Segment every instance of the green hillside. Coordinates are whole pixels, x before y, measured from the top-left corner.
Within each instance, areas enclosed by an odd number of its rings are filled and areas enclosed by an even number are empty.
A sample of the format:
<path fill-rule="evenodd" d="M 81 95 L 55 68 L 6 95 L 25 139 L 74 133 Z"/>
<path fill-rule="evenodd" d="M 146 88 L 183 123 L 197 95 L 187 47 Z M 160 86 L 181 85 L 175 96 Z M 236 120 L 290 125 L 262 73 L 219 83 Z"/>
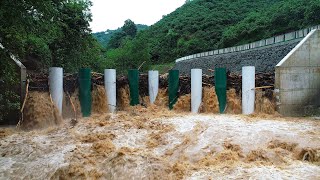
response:
<path fill-rule="evenodd" d="M 121 28 L 119 28 L 115 30 L 109 30 L 109 29 L 105 31 L 94 33 L 93 34 L 93 35 L 103 47 L 106 47 L 112 36 L 118 32 L 122 31 L 121 30 Z M 147 29 L 148 27 L 147 25 L 139 24 L 136 25 L 138 31 Z"/>
<path fill-rule="evenodd" d="M 319 13 L 320 11 L 320 1 L 318 0 L 220 0 L 194 0 L 187 3 L 162 19 L 143 32 L 150 45 L 150 51 L 153 63 L 162 63 L 171 62 L 179 57 L 191 54 L 253 41 L 284 33 L 320 23 Z"/>

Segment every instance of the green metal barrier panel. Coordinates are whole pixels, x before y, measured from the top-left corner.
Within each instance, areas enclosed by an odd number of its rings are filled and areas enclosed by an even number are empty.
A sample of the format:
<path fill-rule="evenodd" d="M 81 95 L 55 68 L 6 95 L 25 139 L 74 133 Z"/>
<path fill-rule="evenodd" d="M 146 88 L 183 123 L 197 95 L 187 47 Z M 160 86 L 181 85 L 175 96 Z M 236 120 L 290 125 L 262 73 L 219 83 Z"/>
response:
<path fill-rule="evenodd" d="M 227 85 L 227 81 L 226 68 L 215 68 L 215 89 L 218 99 L 219 103 L 219 107 L 220 113 L 224 113 L 226 107 L 227 99 L 226 95 Z"/>
<path fill-rule="evenodd" d="M 177 102 L 178 97 L 179 81 L 179 70 L 170 70 L 169 73 L 169 80 L 168 84 L 169 96 L 169 109 L 171 110 L 173 109 L 173 105 Z"/>
<path fill-rule="evenodd" d="M 91 114 L 91 106 L 92 102 L 91 91 L 91 70 L 88 68 L 83 68 L 79 70 L 79 96 L 81 107 L 81 109 L 83 117 L 89 117 Z"/>
<path fill-rule="evenodd" d="M 128 71 L 128 76 L 130 92 L 130 105 L 133 106 L 138 105 L 139 103 L 139 71 L 136 69 L 132 69 Z"/>

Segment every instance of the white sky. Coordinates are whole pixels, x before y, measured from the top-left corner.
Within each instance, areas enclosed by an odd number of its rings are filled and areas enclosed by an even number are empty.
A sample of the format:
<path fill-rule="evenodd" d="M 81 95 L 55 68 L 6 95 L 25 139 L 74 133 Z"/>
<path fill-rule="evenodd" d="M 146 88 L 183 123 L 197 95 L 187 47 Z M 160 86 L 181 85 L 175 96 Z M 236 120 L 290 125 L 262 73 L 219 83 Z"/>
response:
<path fill-rule="evenodd" d="M 125 20 L 130 19 L 136 24 L 142 24 L 151 25 L 155 23 L 161 19 L 163 15 L 166 15 L 172 12 L 177 8 L 184 4 L 185 0 L 91 0 L 93 4 L 91 10 L 93 17 L 92 16 L 93 21 L 89 24 L 93 32 L 97 32 L 104 31 L 108 29 L 116 29 L 123 26 Z"/>

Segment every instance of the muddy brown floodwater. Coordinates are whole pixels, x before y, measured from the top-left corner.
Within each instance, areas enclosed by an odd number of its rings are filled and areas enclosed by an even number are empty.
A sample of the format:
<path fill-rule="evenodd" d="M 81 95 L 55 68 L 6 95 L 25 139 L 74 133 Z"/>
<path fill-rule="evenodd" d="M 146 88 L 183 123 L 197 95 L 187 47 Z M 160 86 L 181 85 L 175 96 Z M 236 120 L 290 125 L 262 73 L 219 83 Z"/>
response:
<path fill-rule="evenodd" d="M 148 108 L 138 107 L 112 114 L 104 113 L 87 118 L 82 118 L 75 126 L 71 126 L 67 119 L 61 126 L 27 132 L 4 128 L 0 128 L 0 179 L 222 179 L 313 179 L 320 179 L 320 121 L 315 121 L 310 118 L 300 119 L 282 118 L 270 116 L 260 117 L 236 115 L 219 115 L 179 113 L 159 108 L 154 106 Z"/>

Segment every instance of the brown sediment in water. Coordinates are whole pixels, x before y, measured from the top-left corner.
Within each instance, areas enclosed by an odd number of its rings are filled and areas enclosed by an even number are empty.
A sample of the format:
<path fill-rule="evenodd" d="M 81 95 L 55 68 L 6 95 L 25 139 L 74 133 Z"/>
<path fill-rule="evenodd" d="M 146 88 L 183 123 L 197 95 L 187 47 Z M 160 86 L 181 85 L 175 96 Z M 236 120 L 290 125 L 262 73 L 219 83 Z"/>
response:
<path fill-rule="evenodd" d="M 50 178 L 51 180 L 60 179 L 98 179 L 102 177 L 102 173 L 100 172 L 96 169 L 87 170 L 81 163 L 72 163 L 70 164 L 62 167 L 57 170 L 56 171 Z"/>
<path fill-rule="evenodd" d="M 317 165 L 320 165 L 320 148 L 298 148 L 294 151 L 294 155 L 295 159 L 302 161 L 307 161 L 313 163 Z"/>
<path fill-rule="evenodd" d="M 80 148 L 75 151 L 80 152 L 76 156 L 72 156 L 70 160 L 72 163 L 65 167 L 59 169 L 54 175 L 52 179 L 57 179 L 67 177 L 71 178 L 94 179 L 100 178 L 101 179 L 130 179 L 135 177 L 151 179 L 177 179 L 177 174 L 181 172 L 176 167 L 172 166 L 164 159 L 157 158 L 143 152 L 138 151 L 127 147 L 123 147 L 116 151 L 114 147 L 110 142 L 106 145 L 100 143 L 104 142 L 98 141 L 97 143 L 92 145 L 90 149 L 87 149 L 83 147 L 78 147 Z"/>
<path fill-rule="evenodd" d="M 97 85 L 96 87 L 95 85 L 92 91 L 92 112 L 95 113 L 103 113 L 108 112 L 107 98 L 104 86 Z"/>
<path fill-rule="evenodd" d="M 142 179 L 177 179 L 177 175 L 175 173 L 180 171 L 174 172 L 175 168 L 172 167 L 166 160 L 155 157 L 149 155 L 147 156 L 140 153 L 129 151 L 131 152 L 122 151 L 124 150 L 120 150 L 109 157 L 105 164 L 107 168 L 105 170 L 105 178 L 110 179 L 130 179 L 133 177 L 138 177 Z"/>
<path fill-rule="evenodd" d="M 63 118 L 75 118 L 75 113 L 73 108 L 72 105 L 73 104 L 75 109 L 77 118 L 78 118 L 82 117 L 81 108 L 78 91 L 78 89 L 76 89 L 73 94 L 70 95 L 70 98 L 65 92 L 64 95 L 63 103 L 62 114 Z M 71 98 L 72 104 L 70 101 Z"/>
<path fill-rule="evenodd" d="M 173 173 L 175 173 L 177 179 L 183 179 L 185 175 L 186 175 L 189 169 L 194 168 L 190 163 L 186 161 L 181 160 L 176 162 L 175 162 L 173 166 L 172 165 L 172 169 Z"/>
<path fill-rule="evenodd" d="M 0 139 L 3 138 L 4 138 L 11 135 L 15 133 L 15 129 L 11 128 L 2 128 L 4 129 L 0 129 Z"/>
<path fill-rule="evenodd" d="M 114 146 L 110 140 L 105 141 L 99 141 L 95 142 L 90 146 L 77 146 L 74 150 L 73 154 L 72 154 L 67 157 L 70 163 L 65 166 L 59 168 L 49 179 L 98 179 L 103 177 L 103 170 L 97 165 L 113 151 L 115 150 Z"/>
<path fill-rule="evenodd" d="M 220 152 L 218 152 L 212 151 L 199 161 L 198 160 L 197 165 L 198 167 L 211 166 L 232 166 L 237 162 L 238 162 L 240 158 L 237 152 L 230 150 L 224 150 Z"/>
<path fill-rule="evenodd" d="M 102 140 L 106 140 L 111 139 L 112 141 L 115 137 L 115 135 L 111 133 L 91 133 L 93 134 L 88 134 L 81 137 L 80 138 L 81 142 L 87 143 L 91 143 Z"/>
<path fill-rule="evenodd" d="M 276 110 L 275 111 L 276 107 L 274 97 L 272 97 L 273 99 L 272 101 L 268 98 L 265 96 L 265 92 L 261 90 L 256 90 L 255 93 L 255 113 L 258 114 L 275 114 Z"/>
<path fill-rule="evenodd" d="M 120 110 L 127 110 L 130 106 L 130 96 L 129 87 L 127 84 L 124 88 L 120 88 L 117 92 L 117 109 Z"/>
<path fill-rule="evenodd" d="M 158 94 L 157 96 L 154 104 L 160 107 L 168 108 L 169 100 L 168 93 L 168 89 L 166 88 L 164 89 L 159 89 Z"/>
<path fill-rule="evenodd" d="M 171 125 L 161 123 L 158 121 L 152 121 L 154 122 L 149 122 L 147 128 L 151 130 L 155 130 L 150 134 L 149 133 L 146 144 L 147 148 L 153 148 L 157 147 L 161 145 L 166 145 L 167 143 L 166 139 L 164 136 L 165 134 L 174 130 L 174 127 Z"/>
<path fill-rule="evenodd" d="M 199 111 L 203 113 L 219 113 L 219 103 L 215 91 L 214 87 L 204 87 L 203 90 L 203 97 L 201 105 Z M 231 89 L 227 91 L 227 113 L 238 114 L 242 113 L 241 112 L 241 101 L 237 94 L 235 89 Z M 191 108 L 191 94 L 186 94 L 186 95 L 179 97 L 177 102 L 174 106 L 174 110 L 178 111 L 179 112 L 190 112 Z"/>
<path fill-rule="evenodd" d="M 57 108 L 51 100 L 49 94 L 50 93 L 44 92 L 46 93 L 40 92 L 29 92 L 26 102 L 23 115 L 23 120 L 21 123 L 21 129 L 26 130 L 39 129 L 57 125 L 61 124 L 63 121 L 58 109 Z"/>
<path fill-rule="evenodd" d="M 268 143 L 268 148 L 273 149 L 277 148 L 281 148 L 292 152 L 298 145 L 297 143 L 287 142 L 283 142 L 279 140 L 273 140 Z"/>
<path fill-rule="evenodd" d="M 197 163 L 200 166 L 228 166 L 233 165 L 244 157 L 242 151 L 242 147 L 241 149 L 240 145 L 232 143 L 231 141 L 224 141 L 223 146 L 224 150 L 217 152 L 215 150 L 211 150 L 206 156 Z"/>
<path fill-rule="evenodd" d="M 105 156 L 110 153 L 114 151 L 115 150 L 115 146 L 114 145 L 110 139 L 106 138 L 106 139 L 101 140 L 93 143 L 92 147 L 90 148 L 96 153 L 100 155 Z"/>
<path fill-rule="evenodd" d="M 169 158 L 170 158 L 171 161 L 184 159 L 185 155 L 185 151 L 187 148 L 188 147 L 194 145 L 198 143 L 198 138 L 199 134 L 203 133 L 207 128 L 206 126 L 201 124 L 198 122 L 193 129 L 189 134 L 184 136 L 181 143 L 177 144 L 176 146 L 172 148 L 167 150 L 164 154 L 164 157 Z"/>
<path fill-rule="evenodd" d="M 190 112 L 191 110 L 191 94 L 185 94 L 187 95 L 180 96 L 175 104 L 174 103 L 173 110 L 174 110 L 178 112 L 180 111 L 181 112 L 185 111 L 186 112 Z"/>
<path fill-rule="evenodd" d="M 43 150 L 47 151 L 53 144 L 53 140 L 58 143 L 54 145 L 61 147 L 71 144 L 75 147 L 65 152 L 54 152 L 53 154 L 60 153 L 65 157 L 57 161 L 61 165 L 48 166 L 43 174 L 50 179 L 128 179 L 133 178 L 156 179 L 177 179 L 190 178 L 201 179 L 198 175 L 203 173 L 207 177 L 218 177 L 239 175 L 247 177 L 271 171 L 269 177 L 279 173 L 304 173 L 304 166 L 309 166 L 319 172 L 317 166 L 317 149 L 307 148 L 302 149 L 291 144 L 290 140 L 283 142 L 274 140 L 270 141 L 261 139 L 258 143 L 258 150 L 250 146 L 250 138 L 227 138 L 221 142 L 218 138 L 211 139 L 212 134 L 207 134 L 209 129 L 217 125 L 222 127 L 231 122 L 210 124 L 217 118 L 222 120 L 225 116 L 213 116 L 214 118 L 206 120 L 198 116 L 192 117 L 200 120 L 185 118 L 179 113 L 180 118 L 170 120 L 161 118 L 165 116 L 173 116 L 178 113 L 166 114 L 172 111 L 152 105 L 147 108 L 140 106 L 132 107 L 128 112 L 120 111 L 116 114 L 111 115 L 107 113 L 100 116 L 96 114 L 87 119 L 80 119 L 78 124 L 71 129 L 67 128 L 59 128 L 49 137 L 42 132 L 40 138 L 38 132 L 32 133 L 33 138 L 28 139 L 27 143 L 21 143 L 18 147 L 34 146 L 35 155 L 42 156 Z M 10 168 L 6 171 L 17 171 L 29 166 L 28 161 L 33 162 L 32 157 L 21 164 L 19 169 Z M 19 151 L 13 151 L 19 155 L 6 154 L 6 158 L 11 157 L 15 161 L 21 158 L 20 148 Z M 265 125 L 271 130 L 277 130 L 275 121 L 267 120 L 271 125 Z M 12 152 L 12 145 L 8 144 L 5 152 Z M 179 144 L 171 146 L 170 142 L 174 142 L 178 140 Z M 154 140 L 149 147 L 147 144 L 149 139 Z M 290 129 L 281 128 L 281 130 L 290 132 Z M 320 142 L 311 142 L 314 147 Z M 314 134 L 308 134 L 313 138 L 317 136 Z M 55 161 L 57 155 L 49 161 Z M 36 151 L 39 146 L 44 149 Z M 235 124 L 234 128 L 238 127 L 245 128 Z M 182 123 L 174 123 L 180 119 Z M 191 125 L 187 120 L 194 121 Z M 232 116 L 236 119 L 241 116 Z M 26 137 L 31 137 L 30 132 Z M 297 156 L 293 155 L 297 150 Z M 29 176 L 36 173 L 28 173 Z M 312 128 L 308 131 L 317 130 Z M 43 144 L 44 138 L 47 143 Z M 25 153 L 27 158 L 29 152 Z M 48 158 L 42 161 L 47 162 Z M 20 171 L 21 174 L 26 172 Z M 129 134 L 124 136 L 121 134 Z"/>
<path fill-rule="evenodd" d="M 235 89 L 231 89 L 227 91 L 227 106 L 226 113 L 235 114 L 241 114 L 242 110 L 241 98 L 240 98 L 238 94 L 237 94 Z"/>
<path fill-rule="evenodd" d="M 85 122 L 88 126 L 93 127 L 99 127 L 110 126 L 111 124 L 110 119 L 112 115 L 113 114 L 108 113 L 104 113 L 102 114 L 92 114 L 90 118 L 90 120 L 86 120 L 82 119 L 79 120 L 79 123 L 83 123 Z"/>
<path fill-rule="evenodd" d="M 263 149 L 259 149 L 257 150 L 253 150 L 248 153 L 246 157 L 246 161 L 251 162 L 261 161 L 262 162 L 269 162 L 269 157 L 267 156 L 267 152 Z"/>
<path fill-rule="evenodd" d="M 243 157 L 242 151 L 242 147 L 241 149 L 240 145 L 231 143 L 230 141 L 225 141 L 223 144 L 224 149 L 226 150 L 230 150 L 237 153 L 239 157 Z"/>
<path fill-rule="evenodd" d="M 162 135 L 162 133 L 153 133 L 155 132 L 151 133 L 148 137 L 146 144 L 147 148 L 154 148 L 159 146 L 160 145 L 165 145 L 167 143 L 165 138 Z"/>
<path fill-rule="evenodd" d="M 176 116 L 176 114 L 172 111 L 170 111 L 166 108 L 159 107 L 154 105 L 150 105 L 148 108 L 139 105 L 138 106 L 134 106 L 129 108 L 130 109 L 126 112 L 119 112 L 118 114 L 118 118 L 123 120 L 125 123 L 124 128 L 130 128 L 134 127 L 138 129 L 142 129 L 155 130 L 161 131 L 158 133 L 163 133 L 171 131 L 173 129 L 172 125 L 165 124 L 161 123 L 158 121 L 150 121 L 153 119 L 163 117 L 169 117 Z"/>
<path fill-rule="evenodd" d="M 219 113 L 219 105 L 216 93 L 215 92 L 214 87 L 203 87 L 203 101 L 200 108 L 200 112 L 205 113 Z M 275 105 L 274 100 L 271 100 L 265 96 L 265 92 L 261 90 L 256 90 L 255 114 L 275 114 Z M 233 88 L 227 91 L 227 107 L 226 112 L 232 114 L 240 114 L 242 110 L 241 96 L 237 94 L 235 89 Z M 130 106 L 130 95 L 129 88 L 130 87 L 126 86 L 118 90 L 117 100 L 118 104 L 118 110 L 127 110 Z M 191 94 L 187 94 L 178 98 L 177 102 L 174 106 L 174 111 L 185 112 L 189 112 L 191 109 Z M 159 91 L 154 104 L 158 106 L 164 107 L 168 107 L 168 94 L 167 89 L 159 89 Z M 151 106 L 148 95 L 144 97 L 140 97 L 140 101 L 143 106 L 147 107 Z"/>
<path fill-rule="evenodd" d="M 140 97 L 140 102 L 142 106 L 149 107 L 151 105 L 150 101 L 150 97 L 148 96 L 143 96 L 145 97 Z"/>
<path fill-rule="evenodd" d="M 204 87 L 203 90 L 203 97 L 202 104 L 200 108 L 200 112 L 207 113 L 219 113 L 219 105 L 216 93 L 214 87 Z"/>

